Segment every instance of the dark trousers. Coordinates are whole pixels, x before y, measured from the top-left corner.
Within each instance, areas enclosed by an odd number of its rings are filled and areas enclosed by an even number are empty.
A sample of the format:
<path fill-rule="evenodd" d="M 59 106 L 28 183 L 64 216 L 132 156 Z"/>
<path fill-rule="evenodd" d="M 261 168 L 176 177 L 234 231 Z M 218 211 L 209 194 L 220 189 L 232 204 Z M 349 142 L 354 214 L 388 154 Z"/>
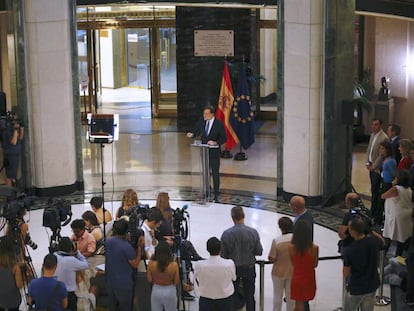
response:
<path fill-rule="evenodd" d="M 19 311 L 19 307 L 15 308 L 10 308 L 6 309 L 0 308 L 0 311 L 7 311 L 5 310 L 10 311 Z"/>
<path fill-rule="evenodd" d="M 209 161 L 210 168 L 213 181 L 213 187 L 214 195 L 215 197 L 219 195 L 220 181 L 219 171 L 220 165 L 220 156 L 217 157 L 215 154 L 214 156 L 210 156 Z"/>
<path fill-rule="evenodd" d="M 406 298 L 410 300 L 414 300 L 414 252 L 410 252 L 407 257 L 406 261 L 407 271 L 407 281 Z"/>
<path fill-rule="evenodd" d="M 67 295 L 68 300 L 68 304 L 67 309 L 73 311 L 77 311 L 77 297 L 75 293 L 76 292 L 68 292 Z"/>
<path fill-rule="evenodd" d="M 109 303 L 109 310 L 112 311 L 131 311 L 132 309 L 132 297 L 133 299 L 132 289 L 127 289 L 111 288 L 108 285 L 107 289 L 108 291 Z"/>
<path fill-rule="evenodd" d="M 235 292 L 236 290 L 237 292 L 240 286 L 240 281 L 243 288 L 244 297 L 246 302 L 246 311 L 255 311 L 255 300 L 254 296 L 255 290 L 255 280 L 256 276 L 255 269 L 254 265 L 251 267 L 236 267 L 236 271 L 237 279 L 234 283 Z"/>
<path fill-rule="evenodd" d="M 381 195 L 387 191 L 392 187 L 392 183 L 386 183 L 382 181 L 381 181 L 377 208 L 377 212 L 375 218 L 373 214 L 373 218 L 374 218 L 376 224 L 382 224 L 383 222 L 384 212 L 384 208 L 385 200 L 383 199 L 381 199 Z"/>
<path fill-rule="evenodd" d="M 233 301 L 233 296 L 231 296 L 226 298 L 220 299 L 213 299 L 202 297 L 200 297 L 199 302 L 199 311 L 229 311 L 234 310 Z"/>
<path fill-rule="evenodd" d="M 377 173 L 373 171 L 370 171 L 371 193 L 371 210 L 372 216 L 376 223 L 382 223 L 383 211 L 380 211 L 379 203 L 380 197 L 380 192 L 381 178 L 380 174 Z"/>

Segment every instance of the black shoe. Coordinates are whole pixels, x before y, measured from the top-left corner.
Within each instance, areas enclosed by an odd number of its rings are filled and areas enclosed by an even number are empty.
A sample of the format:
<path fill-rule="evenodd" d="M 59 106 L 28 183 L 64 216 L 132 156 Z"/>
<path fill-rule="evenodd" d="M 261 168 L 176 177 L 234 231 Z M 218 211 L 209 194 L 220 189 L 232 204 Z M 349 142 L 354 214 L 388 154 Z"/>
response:
<path fill-rule="evenodd" d="M 215 196 L 213 202 L 216 203 L 220 203 L 219 198 L 218 196 Z"/>
<path fill-rule="evenodd" d="M 196 298 L 189 293 L 185 291 L 183 291 L 182 296 L 184 300 L 189 300 L 191 301 L 195 299 Z"/>

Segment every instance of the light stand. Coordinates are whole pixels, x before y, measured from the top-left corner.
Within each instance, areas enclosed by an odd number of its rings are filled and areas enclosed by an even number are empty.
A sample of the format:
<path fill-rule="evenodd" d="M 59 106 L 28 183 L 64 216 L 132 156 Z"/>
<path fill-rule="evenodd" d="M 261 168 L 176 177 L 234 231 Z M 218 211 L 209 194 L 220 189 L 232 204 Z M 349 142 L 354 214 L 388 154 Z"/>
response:
<path fill-rule="evenodd" d="M 117 140 L 119 134 L 119 130 L 115 121 L 118 119 L 118 115 L 104 114 L 88 114 L 88 130 L 87 137 L 90 143 L 95 143 L 100 145 L 101 178 L 101 192 L 102 198 L 103 220 L 103 233 L 104 245 L 106 241 L 106 223 L 105 216 L 106 212 L 105 203 L 105 193 L 104 188 L 106 183 L 104 180 L 104 161 L 103 150 L 106 144 L 111 144 L 115 140 Z"/>
<path fill-rule="evenodd" d="M 106 183 L 104 180 L 104 174 L 103 157 L 103 153 L 104 143 L 100 143 L 100 150 L 101 170 L 101 187 L 102 199 L 103 219 L 103 240 L 105 245 L 106 239 L 106 221 L 105 217 L 106 213 L 105 202 L 104 188 Z"/>

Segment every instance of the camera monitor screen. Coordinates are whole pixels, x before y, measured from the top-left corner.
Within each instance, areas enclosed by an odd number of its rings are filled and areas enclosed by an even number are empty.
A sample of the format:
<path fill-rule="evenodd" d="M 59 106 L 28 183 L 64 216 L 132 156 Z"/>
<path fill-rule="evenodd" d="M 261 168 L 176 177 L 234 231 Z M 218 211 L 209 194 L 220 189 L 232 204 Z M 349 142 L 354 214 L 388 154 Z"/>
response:
<path fill-rule="evenodd" d="M 115 140 L 118 140 L 119 136 L 119 130 L 118 126 L 119 122 L 119 114 L 88 114 L 87 117 L 88 122 L 88 126 L 87 139 L 92 142 L 98 139 L 100 143 L 101 141 L 107 139 L 109 143 Z"/>

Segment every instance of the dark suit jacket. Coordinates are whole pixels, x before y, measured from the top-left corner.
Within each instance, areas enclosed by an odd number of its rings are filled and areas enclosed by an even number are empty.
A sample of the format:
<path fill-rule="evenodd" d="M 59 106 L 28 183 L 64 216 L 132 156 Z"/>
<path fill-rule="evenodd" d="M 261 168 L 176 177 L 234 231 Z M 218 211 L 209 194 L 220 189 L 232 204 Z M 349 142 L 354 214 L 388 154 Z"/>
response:
<path fill-rule="evenodd" d="M 219 146 L 220 146 L 226 142 L 226 135 L 223 123 L 219 119 L 215 118 L 212 126 L 208 135 L 206 135 L 205 131 L 206 121 L 202 120 L 198 123 L 196 128 L 193 133 L 195 137 L 200 136 L 202 144 L 207 144 L 207 142 L 211 140 L 217 142 Z M 221 152 L 220 148 L 210 148 L 210 157 L 220 157 Z"/>
<path fill-rule="evenodd" d="M 402 157 L 400 152 L 399 149 L 399 143 L 400 139 L 399 136 L 396 136 L 395 139 L 391 140 L 391 143 L 394 156 L 395 159 L 397 164 L 399 163 Z"/>
<path fill-rule="evenodd" d="M 313 242 L 314 231 L 313 229 L 314 225 L 314 221 L 312 216 L 308 209 L 306 212 L 299 217 L 295 222 L 293 226 L 293 230 L 295 230 L 296 224 L 301 220 L 303 220 L 309 223 L 311 230 L 312 240 Z"/>

